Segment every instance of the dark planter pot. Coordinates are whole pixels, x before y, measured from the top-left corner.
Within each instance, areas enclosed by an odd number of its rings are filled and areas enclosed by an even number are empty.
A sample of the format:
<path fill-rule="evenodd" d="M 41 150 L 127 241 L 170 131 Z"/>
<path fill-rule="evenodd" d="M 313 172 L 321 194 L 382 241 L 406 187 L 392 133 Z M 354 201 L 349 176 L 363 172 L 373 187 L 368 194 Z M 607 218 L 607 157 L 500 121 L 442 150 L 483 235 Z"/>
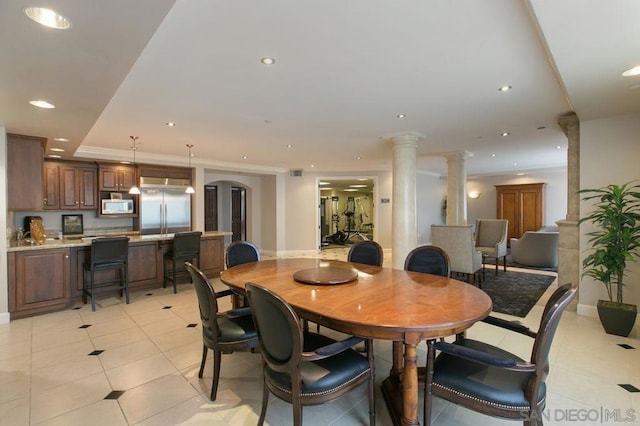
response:
<path fill-rule="evenodd" d="M 607 300 L 598 300 L 597 309 L 600 320 L 606 333 L 627 337 L 630 333 L 634 326 L 637 315 L 637 305 L 612 302 Z"/>

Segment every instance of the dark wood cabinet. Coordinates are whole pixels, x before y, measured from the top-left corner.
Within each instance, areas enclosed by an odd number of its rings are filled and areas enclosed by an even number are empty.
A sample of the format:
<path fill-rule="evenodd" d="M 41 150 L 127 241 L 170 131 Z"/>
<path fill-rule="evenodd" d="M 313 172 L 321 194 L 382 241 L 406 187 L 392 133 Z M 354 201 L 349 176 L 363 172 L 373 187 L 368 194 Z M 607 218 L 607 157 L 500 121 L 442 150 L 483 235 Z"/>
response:
<path fill-rule="evenodd" d="M 43 158 L 46 139 L 42 138 L 11 134 L 7 134 L 7 206 L 8 210 L 41 210 L 43 206 Z"/>
<path fill-rule="evenodd" d="M 30 250 L 22 252 L 9 252 L 8 260 L 9 310 L 12 314 L 12 318 L 48 312 L 66 307 L 70 302 L 70 296 L 69 287 L 71 282 L 69 249 L 65 248 L 37 250 Z"/>
<path fill-rule="evenodd" d="M 200 269 L 207 277 L 217 277 L 224 268 L 224 236 L 217 236 L 215 237 L 204 237 L 201 239 L 200 252 Z"/>
<path fill-rule="evenodd" d="M 99 191 L 128 192 L 132 186 L 136 185 L 137 181 L 136 169 L 132 166 L 118 165 L 104 164 L 100 163 L 98 167 L 99 173 Z"/>
<path fill-rule="evenodd" d="M 97 185 L 97 172 L 95 167 L 78 165 L 61 164 L 59 169 L 60 183 L 60 210 L 67 210 L 77 209 L 84 210 L 97 210 L 97 195 L 96 191 Z"/>
<path fill-rule="evenodd" d="M 519 238 L 527 231 L 538 231 L 544 224 L 544 191 L 545 183 L 535 183 L 533 184 L 507 185 L 496 185 L 497 197 L 497 218 L 502 219 L 506 219 L 509 221 L 508 232 L 508 241 L 511 238 Z"/>
<path fill-rule="evenodd" d="M 43 185 L 44 196 L 43 203 L 43 208 L 46 210 L 58 210 L 60 205 L 59 202 L 59 164 L 52 162 L 44 162 Z"/>
<path fill-rule="evenodd" d="M 186 179 L 190 181 L 192 177 L 192 169 L 188 168 L 178 167 L 163 166 L 145 165 L 139 165 L 139 175 L 142 177 L 161 178 L 182 179 Z"/>

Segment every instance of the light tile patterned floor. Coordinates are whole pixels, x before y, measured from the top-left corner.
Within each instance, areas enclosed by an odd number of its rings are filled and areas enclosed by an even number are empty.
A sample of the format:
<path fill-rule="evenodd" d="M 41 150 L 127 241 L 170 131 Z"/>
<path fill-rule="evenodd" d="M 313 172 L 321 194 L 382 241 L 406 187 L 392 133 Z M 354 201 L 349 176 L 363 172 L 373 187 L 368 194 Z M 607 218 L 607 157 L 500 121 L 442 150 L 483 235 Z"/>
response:
<path fill-rule="evenodd" d="M 196 297 L 190 285 L 184 284 L 176 296 L 169 289 L 133 294 L 129 306 L 115 298 L 101 299 L 96 313 L 86 306 L 0 325 L 0 425 L 199 425 L 255 425 L 260 410 L 261 390 L 261 363 L 259 354 L 239 353 L 223 356 L 220 388 L 215 403 L 208 400 L 213 366 L 209 358 L 204 379 L 197 378 L 202 346 Z M 596 319 L 578 316 L 572 312 L 565 312 L 552 349 L 546 424 L 613 424 L 632 415 L 640 423 L 640 394 L 623 389 L 619 384 L 630 384 L 640 389 L 640 346 L 638 325 L 629 339 L 605 335 Z M 332 403 L 304 409 L 304 425 L 344 425 L 367 424 L 367 397 L 362 389 Z M 434 425 L 479 425 L 518 424 L 485 417 L 437 399 L 434 403 Z M 469 332 L 470 336 L 498 344 L 526 358 L 530 351 L 530 340 L 478 323 Z M 293 423 L 291 406 L 271 397 L 266 422 L 271 425 L 285 425 Z M 378 384 L 391 365 L 390 342 L 378 341 L 375 345 Z M 390 425 L 386 408 L 378 390 L 377 399 L 377 425 Z M 545 296 L 523 321 L 536 329 Z M 346 259 L 347 247 L 321 251 L 320 257 Z M 425 353 L 421 346 L 419 363 L 424 365 Z M 627 344 L 635 349 L 625 349 L 619 344 Z M 216 288 L 224 287 L 216 279 Z"/>

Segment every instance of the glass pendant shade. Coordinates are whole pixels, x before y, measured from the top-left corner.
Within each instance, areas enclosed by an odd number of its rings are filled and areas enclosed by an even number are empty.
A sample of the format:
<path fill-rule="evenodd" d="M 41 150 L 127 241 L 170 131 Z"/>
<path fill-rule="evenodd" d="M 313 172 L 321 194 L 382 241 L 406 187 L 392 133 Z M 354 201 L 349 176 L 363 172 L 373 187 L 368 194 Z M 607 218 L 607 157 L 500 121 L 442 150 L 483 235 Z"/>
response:
<path fill-rule="evenodd" d="M 188 147 L 189 152 L 188 156 L 189 166 L 190 171 L 191 169 L 191 156 L 192 158 L 191 150 L 194 145 L 190 144 L 185 145 Z M 190 185 L 186 188 L 185 193 L 188 194 L 194 194 L 195 192 L 194 188 Z"/>
<path fill-rule="evenodd" d="M 133 148 L 132 146 L 133 154 L 133 164 L 135 168 L 136 162 L 136 152 L 137 148 L 136 146 L 136 142 L 139 137 L 135 136 L 130 136 L 130 137 L 133 141 Z M 140 194 L 140 190 L 137 185 L 134 184 L 129 190 L 129 194 L 135 195 L 139 195 Z"/>

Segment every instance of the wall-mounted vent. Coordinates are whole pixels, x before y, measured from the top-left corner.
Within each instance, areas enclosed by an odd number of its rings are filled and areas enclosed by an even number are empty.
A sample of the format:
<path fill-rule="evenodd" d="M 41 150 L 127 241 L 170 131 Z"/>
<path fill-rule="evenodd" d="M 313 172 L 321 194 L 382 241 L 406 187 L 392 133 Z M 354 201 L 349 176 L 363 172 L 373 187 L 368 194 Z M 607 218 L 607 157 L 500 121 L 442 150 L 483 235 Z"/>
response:
<path fill-rule="evenodd" d="M 301 169 L 291 169 L 290 172 L 290 176 L 293 177 L 301 177 L 303 173 L 303 170 Z"/>

